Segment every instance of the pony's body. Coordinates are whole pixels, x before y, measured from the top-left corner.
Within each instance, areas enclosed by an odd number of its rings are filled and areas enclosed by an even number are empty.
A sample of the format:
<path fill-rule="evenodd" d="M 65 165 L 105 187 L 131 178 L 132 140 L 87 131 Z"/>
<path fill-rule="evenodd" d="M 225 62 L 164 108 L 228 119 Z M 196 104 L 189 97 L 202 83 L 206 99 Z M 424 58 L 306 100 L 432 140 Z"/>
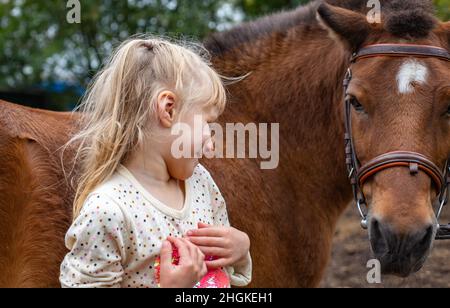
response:
<path fill-rule="evenodd" d="M 71 222 L 73 193 L 65 181 L 58 156 L 58 148 L 67 141 L 70 130 L 75 128 L 73 115 L 68 113 L 59 113 L 33 109 L 0 101 L 0 244 L 0 287 L 58 287 L 59 265 L 66 252 L 64 244 L 64 236 Z"/>
<path fill-rule="evenodd" d="M 254 266 L 253 287 L 309 287 L 318 286 L 329 259 L 334 228 L 340 215 L 351 200 L 351 189 L 348 183 L 343 148 L 343 98 L 342 81 L 349 63 L 350 52 L 332 38 L 315 18 L 319 2 L 313 2 L 309 6 L 268 18 L 210 38 L 205 44 L 212 53 L 214 65 L 223 75 L 240 76 L 251 73 L 246 79 L 229 87 L 230 99 L 227 109 L 221 119 L 221 123 L 280 123 L 280 163 L 278 169 L 262 171 L 257 160 L 228 159 L 202 161 L 212 174 L 227 201 L 231 224 L 250 234 Z M 59 265 L 66 251 L 63 241 L 64 234 L 69 225 L 73 193 L 65 182 L 58 157 L 58 148 L 64 144 L 74 127 L 74 120 L 67 115 L 34 110 L 0 102 L 0 266 L 0 286 L 57 286 Z M 361 11 L 366 5 L 366 1 L 353 0 L 349 1 L 328 1 L 341 6 Z M 74 153 L 69 151 L 66 157 L 68 162 Z"/>

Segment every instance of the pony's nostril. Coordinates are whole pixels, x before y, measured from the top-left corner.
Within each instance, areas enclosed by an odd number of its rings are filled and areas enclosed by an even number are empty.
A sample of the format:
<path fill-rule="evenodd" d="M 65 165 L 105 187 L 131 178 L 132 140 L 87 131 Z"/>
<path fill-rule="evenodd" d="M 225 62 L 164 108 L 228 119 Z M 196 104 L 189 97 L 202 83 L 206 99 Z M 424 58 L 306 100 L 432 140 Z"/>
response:
<path fill-rule="evenodd" d="M 371 221 L 371 228 L 372 232 L 379 232 L 379 223 L 377 219 L 373 218 Z"/>
<path fill-rule="evenodd" d="M 435 228 L 432 226 L 428 226 L 430 227 L 424 228 L 421 232 L 414 234 L 416 235 L 409 238 L 409 244 L 405 245 L 405 252 L 409 254 L 416 259 L 422 259 L 429 251 L 434 239 L 435 233 Z"/>
<path fill-rule="evenodd" d="M 432 226 L 430 226 L 423 232 L 422 237 L 421 239 L 419 235 L 419 239 L 418 242 L 419 247 L 428 246 L 430 245 L 430 243 L 433 239 L 435 232 L 434 227 Z"/>
<path fill-rule="evenodd" d="M 377 219 L 373 218 L 372 218 L 370 223 L 369 234 L 372 247 L 372 251 L 373 250 L 375 254 L 385 254 L 388 250 L 387 239 L 386 239 L 384 234 L 380 223 Z"/>

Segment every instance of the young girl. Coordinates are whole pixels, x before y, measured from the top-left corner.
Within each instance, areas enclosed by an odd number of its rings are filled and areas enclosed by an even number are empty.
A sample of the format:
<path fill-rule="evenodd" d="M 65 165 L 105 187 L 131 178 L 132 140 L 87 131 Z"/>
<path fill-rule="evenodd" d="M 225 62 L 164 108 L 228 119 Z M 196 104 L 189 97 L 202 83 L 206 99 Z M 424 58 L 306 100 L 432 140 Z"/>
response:
<path fill-rule="evenodd" d="M 229 226 L 224 199 L 208 171 L 194 157 L 175 158 L 172 145 L 178 137 L 171 133 L 176 123 L 184 123 L 192 128 L 195 119 L 201 116 L 203 129 L 200 138 L 188 138 L 191 149 L 213 150 L 213 143 L 208 123 L 214 121 L 223 111 L 225 104 L 225 91 L 221 80 L 204 55 L 193 48 L 182 47 L 162 39 L 130 39 L 122 44 L 94 80 L 82 105 L 84 129 L 70 141 L 79 143 L 77 158 L 81 159 L 81 174 L 74 203 L 74 221 L 66 235 L 65 242 L 69 251 L 61 265 L 60 283 L 64 287 L 228 287 L 230 283 L 237 286 L 247 285 L 251 279 L 250 241 L 247 235 Z"/>

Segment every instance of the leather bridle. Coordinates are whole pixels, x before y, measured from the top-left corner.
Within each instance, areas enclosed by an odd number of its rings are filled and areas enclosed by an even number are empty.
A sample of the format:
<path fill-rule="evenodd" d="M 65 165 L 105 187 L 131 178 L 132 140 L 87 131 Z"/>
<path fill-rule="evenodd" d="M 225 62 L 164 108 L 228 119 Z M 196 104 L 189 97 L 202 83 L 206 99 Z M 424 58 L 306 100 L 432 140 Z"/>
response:
<path fill-rule="evenodd" d="M 367 215 L 367 202 L 362 189 L 363 185 L 371 178 L 380 172 L 388 169 L 400 167 L 408 168 L 412 177 L 422 171 L 429 176 L 434 184 L 438 195 L 434 204 L 438 209 L 436 216 L 439 221 L 444 206 L 448 203 L 450 191 L 450 156 L 446 162 L 443 172 L 437 165 L 424 155 L 416 152 L 404 151 L 395 151 L 386 153 L 376 157 L 361 166 L 356 154 L 352 132 L 351 116 L 352 104 L 352 98 L 348 96 L 348 89 L 352 76 L 351 65 L 362 59 L 384 56 L 393 57 L 405 57 L 434 58 L 450 62 L 450 55 L 448 51 L 442 48 L 425 45 L 395 44 L 377 44 L 367 46 L 352 55 L 351 62 L 344 80 L 345 100 L 345 108 L 344 112 L 345 124 L 345 147 L 346 163 L 355 201 L 362 219 L 361 225 L 364 229 L 368 229 Z M 436 239 L 450 239 L 450 225 L 439 225 Z M 366 211 L 362 211 L 364 206 Z"/>

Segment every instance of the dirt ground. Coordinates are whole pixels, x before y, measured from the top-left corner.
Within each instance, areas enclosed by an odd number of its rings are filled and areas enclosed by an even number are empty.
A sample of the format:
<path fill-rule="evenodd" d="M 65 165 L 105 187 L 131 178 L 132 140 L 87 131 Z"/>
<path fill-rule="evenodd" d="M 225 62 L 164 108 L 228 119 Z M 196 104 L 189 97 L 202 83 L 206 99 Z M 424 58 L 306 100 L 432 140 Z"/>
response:
<path fill-rule="evenodd" d="M 356 208 L 349 206 L 346 212 L 341 219 L 338 225 L 335 236 L 332 257 L 321 287 L 342 288 L 354 287 L 359 288 L 394 288 L 422 287 L 426 288 L 439 287 L 450 288 L 450 241 L 436 241 L 431 255 L 424 267 L 420 272 L 406 279 L 386 276 L 382 276 L 382 283 L 378 285 L 372 285 L 367 282 L 366 277 L 369 270 L 366 266 L 368 260 L 372 259 L 367 232 L 361 229 L 359 223 L 360 220 Z M 450 207 L 447 207 L 440 223 L 445 223 L 450 222 Z"/>

